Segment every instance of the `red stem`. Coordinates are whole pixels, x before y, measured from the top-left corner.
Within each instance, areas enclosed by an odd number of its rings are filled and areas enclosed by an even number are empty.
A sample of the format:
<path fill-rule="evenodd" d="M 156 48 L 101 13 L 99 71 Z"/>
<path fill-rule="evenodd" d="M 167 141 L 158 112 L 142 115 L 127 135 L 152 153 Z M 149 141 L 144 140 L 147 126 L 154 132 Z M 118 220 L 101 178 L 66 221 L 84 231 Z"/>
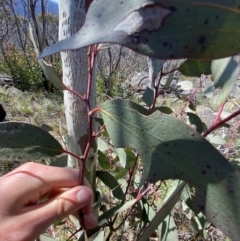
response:
<path fill-rule="evenodd" d="M 83 97 L 78 93 L 66 86 L 65 85 L 66 90 L 67 90 L 78 97 L 79 98 L 84 101 L 85 101 L 85 98 Z"/>
<path fill-rule="evenodd" d="M 68 151 L 69 150 L 63 150 L 63 154 L 64 153 L 68 154 L 74 157 L 80 161 L 81 161 L 81 157 L 80 157 L 77 155 Z"/>
<path fill-rule="evenodd" d="M 224 106 L 226 102 L 222 104 L 221 105 L 219 109 L 216 117 L 213 123 L 213 125 L 219 122 L 220 121 L 220 117 L 222 113 Z"/>
<path fill-rule="evenodd" d="M 212 125 L 203 135 L 203 137 L 205 137 L 213 131 L 220 127 L 221 126 L 228 121 L 232 119 L 238 115 L 240 114 L 240 108 L 239 110 L 235 112 L 226 118 L 221 121 L 219 121 L 219 122 Z"/>

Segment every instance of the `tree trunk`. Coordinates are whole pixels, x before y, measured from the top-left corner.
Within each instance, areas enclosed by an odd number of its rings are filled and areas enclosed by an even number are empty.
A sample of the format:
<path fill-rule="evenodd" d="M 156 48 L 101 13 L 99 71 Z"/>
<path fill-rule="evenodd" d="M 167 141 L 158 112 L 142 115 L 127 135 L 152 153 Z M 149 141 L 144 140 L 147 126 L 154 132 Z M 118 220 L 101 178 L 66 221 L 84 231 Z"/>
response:
<path fill-rule="evenodd" d="M 69 151 L 74 153 L 80 156 L 83 155 L 88 139 L 88 113 L 86 104 L 75 95 L 74 95 L 68 91 L 64 91 L 64 102 L 68 133 L 67 143 Z M 63 73 L 63 83 L 71 89 L 83 96 L 86 94 L 87 88 L 88 71 L 87 48 L 74 50 L 61 52 Z M 65 0 L 59 0 L 59 41 L 70 36 L 77 32 L 82 26 L 85 20 L 86 13 L 85 6 L 85 0 L 77 0 L 73 1 Z M 91 109 L 95 107 L 96 92 L 95 83 L 95 73 L 93 79 L 90 104 L 91 104 Z M 89 167 L 85 170 L 85 174 L 91 185 L 94 187 L 94 174 L 95 169 L 93 166 L 91 172 Z M 88 157 L 89 162 L 93 163 L 95 161 L 97 148 L 96 143 L 93 143 L 92 147 L 90 150 Z M 68 166 L 74 168 L 78 166 L 76 159 L 70 156 L 68 158 Z"/>

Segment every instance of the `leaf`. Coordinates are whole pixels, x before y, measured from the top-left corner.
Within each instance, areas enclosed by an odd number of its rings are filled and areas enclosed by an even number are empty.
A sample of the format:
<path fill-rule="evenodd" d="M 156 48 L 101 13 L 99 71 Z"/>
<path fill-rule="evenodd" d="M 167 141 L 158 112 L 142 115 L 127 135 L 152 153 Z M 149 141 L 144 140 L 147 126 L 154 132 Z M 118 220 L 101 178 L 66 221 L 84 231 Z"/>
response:
<path fill-rule="evenodd" d="M 177 86 L 180 86 L 180 89 L 185 90 L 191 90 L 193 87 L 193 85 L 191 81 L 180 81 L 182 82 L 178 82 Z"/>
<path fill-rule="evenodd" d="M 172 216 L 170 215 L 168 215 L 163 221 L 161 225 L 161 231 L 159 236 L 161 237 L 161 240 L 168 241 L 177 241 L 179 240 L 178 237 L 177 227 Z"/>
<path fill-rule="evenodd" d="M 38 62 L 42 69 L 47 80 L 51 82 L 54 86 L 56 88 L 60 90 L 66 90 L 66 88 L 61 79 L 56 72 L 51 64 L 46 63 L 44 60 L 40 59 L 39 58 Z"/>
<path fill-rule="evenodd" d="M 153 89 L 152 89 L 148 87 L 147 88 L 144 93 L 142 99 L 146 104 L 149 108 L 153 103 L 154 97 L 154 93 Z"/>
<path fill-rule="evenodd" d="M 174 72 L 171 72 L 168 77 L 163 87 L 163 89 L 167 90 L 170 86 L 173 81 L 174 77 Z"/>
<path fill-rule="evenodd" d="M 169 114 L 173 113 L 172 109 L 166 106 L 162 106 L 154 108 L 154 111 L 158 111 L 157 110 L 165 114 Z"/>
<path fill-rule="evenodd" d="M 132 167 L 132 163 L 135 159 L 136 158 L 133 152 L 131 151 L 133 150 L 125 150 L 122 148 L 115 148 L 114 150 L 118 156 L 121 166 L 126 169 L 130 169 Z"/>
<path fill-rule="evenodd" d="M 212 98 L 214 94 L 215 90 L 215 89 L 214 85 L 213 85 L 206 87 L 203 92 L 206 97 L 208 98 Z"/>
<path fill-rule="evenodd" d="M 98 125 L 99 123 L 101 127 L 104 123 L 103 124 L 103 119 L 98 117 L 94 117 L 94 118 L 98 123 Z"/>
<path fill-rule="evenodd" d="M 101 228 L 105 227 L 108 222 L 109 219 L 113 217 L 117 214 L 125 211 L 133 206 L 137 201 L 137 199 L 133 199 L 133 200 L 128 201 L 123 204 L 120 204 L 108 210 L 98 217 L 98 224 L 96 228 L 92 229 L 87 231 L 87 236 L 90 237 L 94 234 L 98 232 Z M 80 235 L 80 239 L 79 237 L 78 241 L 85 241 L 83 231 Z"/>
<path fill-rule="evenodd" d="M 119 171 L 118 169 L 118 171 L 114 176 L 114 177 L 116 180 L 120 179 L 126 175 L 128 171 L 127 169 L 122 168 L 121 167 Z"/>
<path fill-rule="evenodd" d="M 212 75 L 214 81 L 215 87 L 216 88 L 220 87 L 221 91 L 219 95 L 218 94 L 217 102 L 218 106 L 226 102 L 232 91 L 238 78 L 239 74 L 239 68 L 237 63 L 232 56 L 228 58 L 226 58 L 217 60 L 213 60 L 211 65 Z"/>
<path fill-rule="evenodd" d="M 184 189 L 181 196 L 183 200 L 182 203 L 183 206 L 187 206 L 192 212 L 190 212 L 192 221 L 194 226 L 198 232 L 203 238 L 207 239 L 208 237 L 207 229 L 210 225 L 203 213 L 196 210 L 192 201 L 192 196 L 189 185 L 185 185 Z M 193 214 L 191 213 L 194 212 L 195 216 L 191 215 Z"/>
<path fill-rule="evenodd" d="M 102 152 L 106 152 L 104 151 L 108 150 L 108 145 L 101 137 L 97 139 L 97 143 L 98 149 Z"/>
<path fill-rule="evenodd" d="M 42 58 L 67 49 L 77 49 L 98 43 L 109 42 L 119 43 L 137 52 L 148 56 L 152 58 L 165 59 L 187 58 L 207 60 L 221 58 L 234 55 L 240 52 L 240 34 L 238 30 L 240 29 L 239 10 L 240 0 L 229 1 L 223 0 L 214 1 L 210 0 L 195 1 L 193 0 L 157 0 L 153 1 L 145 0 L 133 0 L 129 1 L 117 0 L 104 0 L 100 1 L 93 1 L 88 11 L 85 23 L 81 29 L 75 34 L 69 38 L 61 41 L 45 49 L 39 58 Z"/>
<path fill-rule="evenodd" d="M 240 205 L 239 201 L 240 195 L 240 174 L 215 148 L 198 133 L 187 125 L 175 118 L 168 115 L 163 115 L 156 111 L 152 115 L 146 116 L 139 113 L 133 109 L 129 109 L 130 105 L 127 100 L 113 100 L 103 103 L 101 107 L 103 119 L 111 139 L 115 147 L 132 147 L 140 154 L 143 167 L 143 176 L 146 181 L 155 182 L 158 180 L 171 179 L 180 179 L 189 183 L 195 187 L 196 193 L 194 200 L 196 208 L 207 216 L 208 220 L 220 229 L 233 240 L 238 240 L 240 233 L 239 227 L 240 211 Z"/>
<path fill-rule="evenodd" d="M 101 167 L 106 170 L 110 169 L 111 166 L 110 163 L 105 154 L 103 154 L 99 149 L 98 151 L 98 162 Z"/>
<path fill-rule="evenodd" d="M 201 134 L 203 131 L 203 125 L 201 120 L 196 114 L 188 112 L 187 114 L 189 118 L 189 122 L 194 125 L 196 126 L 196 128 L 197 132 Z"/>
<path fill-rule="evenodd" d="M 0 160 L 17 160 L 21 161 L 36 160 L 47 157 L 52 157 L 63 153 L 63 149 L 59 142 L 52 136 L 41 128 L 27 123 L 17 122 L 5 122 L 0 124 Z"/>
<path fill-rule="evenodd" d="M 53 128 L 50 126 L 46 124 L 42 124 L 40 127 L 44 130 L 48 132 L 53 131 Z"/>
<path fill-rule="evenodd" d="M 188 60 L 182 64 L 179 68 L 178 70 L 184 75 L 186 76 L 199 77 L 203 74 L 208 75 L 212 74 L 211 73 L 211 62 L 209 61 L 204 61 Z"/>
<path fill-rule="evenodd" d="M 126 168 L 127 164 L 127 156 L 125 151 L 124 148 L 115 148 L 114 150 L 115 152 L 118 156 L 120 163 L 123 168 Z"/>
<path fill-rule="evenodd" d="M 45 76 L 46 76 L 46 79 L 52 83 L 53 83 L 54 87 L 61 90 L 65 90 L 66 88 L 63 83 L 61 79 L 56 72 L 53 67 L 53 66 L 45 62 L 44 60 L 40 59 L 39 58 L 38 63 L 41 67 Z M 33 32 L 31 25 L 30 23 L 29 26 L 29 31 L 30 39 L 34 47 L 34 49 L 37 56 L 39 53 L 36 43 L 34 39 Z"/>
<path fill-rule="evenodd" d="M 196 108 L 192 101 L 190 101 L 188 106 L 190 110 L 191 109 L 192 111 L 196 111 Z"/>
<path fill-rule="evenodd" d="M 63 167 L 67 167 L 68 165 L 68 155 L 65 155 L 61 156 L 55 160 L 56 161 L 51 162 L 50 166 Z"/>
<path fill-rule="evenodd" d="M 123 204 L 118 205 L 107 211 L 103 214 L 98 217 L 98 224 L 99 226 L 103 224 L 107 218 L 108 219 L 109 219 L 113 217 L 118 213 L 124 212 L 125 211 L 133 206 L 137 201 L 137 199 L 133 199 L 133 200 L 128 201 Z"/>
<path fill-rule="evenodd" d="M 149 86 L 151 87 L 152 91 L 155 86 L 155 81 L 158 75 L 158 74 L 162 68 L 165 62 L 165 60 L 156 59 L 152 58 L 147 58 L 148 67 L 149 73 L 149 80 L 150 84 Z"/>
<path fill-rule="evenodd" d="M 138 241 L 144 241 L 148 240 L 148 238 L 159 225 L 159 224 L 163 222 L 164 220 L 169 214 L 176 203 L 179 199 L 182 191 L 185 185 L 185 183 L 183 182 L 179 183 L 175 182 L 173 188 L 170 189 L 170 191 L 167 196 L 164 200 L 162 207 L 160 209 L 154 217 L 150 222 L 147 227 L 143 230 L 139 236 Z"/>
<path fill-rule="evenodd" d="M 226 142 L 221 136 L 214 134 L 209 134 L 207 137 L 211 143 L 219 145 L 222 145 L 226 143 Z"/>
<path fill-rule="evenodd" d="M 98 171 L 97 170 L 96 175 L 104 184 L 110 188 L 112 192 L 114 197 L 120 200 L 123 200 L 124 196 L 124 194 L 121 188 L 119 183 L 117 181 L 109 172 L 103 171 Z"/>

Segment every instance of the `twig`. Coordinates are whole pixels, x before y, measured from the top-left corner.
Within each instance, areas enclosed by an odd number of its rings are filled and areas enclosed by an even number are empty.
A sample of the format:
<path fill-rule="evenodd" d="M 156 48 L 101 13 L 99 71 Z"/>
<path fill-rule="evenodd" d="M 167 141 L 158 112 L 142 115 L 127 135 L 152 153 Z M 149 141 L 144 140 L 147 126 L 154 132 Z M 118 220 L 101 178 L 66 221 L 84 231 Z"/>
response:
<path fill-rule="evenodd" d="M 217 123 L 211 126 L 203 135 L 203 137 L 205 137 L 213 131 L 222 126 L 223 124 L 232 119 L 240 114 L 240 108 L 239 110 L 235 112 L 226 118 L 221 121 L 220 121 Z"/>

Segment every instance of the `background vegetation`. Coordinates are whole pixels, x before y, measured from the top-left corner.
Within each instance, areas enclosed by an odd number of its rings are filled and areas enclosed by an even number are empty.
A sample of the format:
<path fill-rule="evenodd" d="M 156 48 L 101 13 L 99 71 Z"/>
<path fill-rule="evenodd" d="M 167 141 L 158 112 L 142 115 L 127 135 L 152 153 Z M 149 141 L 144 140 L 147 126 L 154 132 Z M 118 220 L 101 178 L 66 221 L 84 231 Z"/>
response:
<path fill-rule="evenodd" d="M 102 44 L 96 60 L 97 70 L 97 97 L 99 105 L 105 101 L 118 97 L 132 100 L 148 109 L 155 108 L 165 115 L 173 116 L 188 124 L 202 134 L 215 123 L 239 109 L 239 94 L 238 89 L 239 81 L 235 80 L 233 91 L 221 105 L 221 110 L 217 102 L 223 86 L 214 86 L 210 94 L 206 94 L 206 89 L 213 85 L 212 77 L 204 72 L 189 77 L 183 67 L 178 71 L 179 61 L 171 60 L 167 61 L 155 77 L 159 84 L 155 86 L 155 96 L 149 88 L 149 67 L 147 57 L 115 44 Z M 64 142 L 63 136 L 67 133 L 62 98 L 62 93 L 51 87 L 38 63 L 35 51 L 29 37 L 28 26 L 29 22 L 35 26 L 35 36 L 40 50 L 57 41 L 58 16 L 54 16 L 49 13 L 44 15 L 37 15 L 26 5 L 27 16 L 16 15 L 11 1 L 1 3 L 0 8 L 2 33 L 0 63 L 0 75 L 3 81 L 6 75 L 12 79 L 12 85 L 2 84 L 0 90 L 0 103 L 6 108 L 8 121 L 25 121 L 43 128 L 49 132 L 60 142 Z M 140 231 L 150 223 L 156 213 L 158 213 L 166 199 L 179 184 L 176 180 L 159 181 L 150 185 L 143 185 L 142 180 L 143 164 L 140 162 L 141 158 L 134 148 L 116 148 L 110 140 L 108 132 L 104 130 L 98 141 L 97 193 L 98 197 L 95 205 L 99 210 L 99 215 L 106 215 L 107 211 L 124 204 L 128 204 L 114 216 L 109 217 L 104 231 L 99 232 L 95 240 L 130 240 L 135 240 L 140 235 Z M 186 186 L 167 219 L 153 232 L 149 236 L 149 240 L 203 240 L 231 240 L 210 223 L 202 213 L 193 209 L 189 203 L 189 193 L 194 196 L 195 190 L 193 186 Z M 238 166 L 239 162 L 239 136 L 240 118 L 236 117 L 209 135 L 208 139 L 233 165 Z M 71 219 L 66 219 L 48 228 L 46 235 L 65 241 L 72 234 L 71 240 L 77 240 L 75 235 L 76 221 Z M 0 167 L 1 175 L 20 164 L 19 162 L 10 162 L 3 160 Z M 39 161 L 48 164 L 64 166 L 66 156 L 60 158 L 47 158 Z M 61 77 L 60 58 L 58 54 L 47 59 Z M 139 203 L 130 203 L 140 194 L 142 185 L 146 190 Z M 238 61 L 238 55 L 234 58 Z"/>

